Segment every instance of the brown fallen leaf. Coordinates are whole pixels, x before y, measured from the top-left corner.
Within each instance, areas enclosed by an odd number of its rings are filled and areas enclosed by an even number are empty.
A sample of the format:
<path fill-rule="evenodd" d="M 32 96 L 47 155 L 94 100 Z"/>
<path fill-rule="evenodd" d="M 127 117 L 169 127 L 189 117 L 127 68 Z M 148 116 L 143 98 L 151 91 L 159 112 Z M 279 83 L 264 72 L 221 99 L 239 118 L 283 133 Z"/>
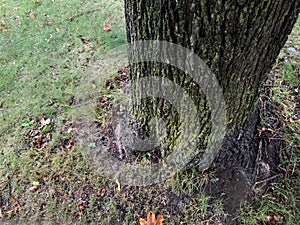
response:
<path fill-rule="evenodd" d="M 81 211 L 85 209 L 84 205 L 80 204 L 78 206 L 79 211 Z"/>
<path fill-rule="evenodd" d="M 5 32 L 7 32 L 9 29 L 10 28 L 3 23 L 5 22 L 0 21 L 0 31 Z"/>
<path fill-rule="evenodd" d="M 37 147 L 39 147 L 40 148 L 42 144 L 43 140 L 43 136 L 41 135 L 40 135 L 37 140 Z"/>
<path fill-rule="evenodd" d="M 34 129 L 30 130 L 29 134 L 27 134 L 31 137 L 35 137 L 38 138 L 38 136 L 39 130 L 32 130 Z"/>
<path fill-rule="evenodd" d="M 163 225 L 163 223 L 162 223 L 164 220 L 163 216 L 161 214 L 157 216 L 157 219 L 154 212 L 153 214 L 152 210 L 151 212 L 150 210 L 147 215 L 147 221 L 142 218 L 140 218 L 139 223 L 140 221 L 140 225 Z"/>
<path fill-rule="evenodd" d="M 78 36 L 83 44 L 88 44 L 93 41 L 95 41 L 95 38 L 90 38 L 84 37 L 81 35 Z"/>
<path fill-rule="evenodd" d="M 270 223 L 271 224 L 282 224 L 283 222 L 283 217 L 275 215 L 271 215 L 269 216 L 265 216 L 266 221 Z"/>

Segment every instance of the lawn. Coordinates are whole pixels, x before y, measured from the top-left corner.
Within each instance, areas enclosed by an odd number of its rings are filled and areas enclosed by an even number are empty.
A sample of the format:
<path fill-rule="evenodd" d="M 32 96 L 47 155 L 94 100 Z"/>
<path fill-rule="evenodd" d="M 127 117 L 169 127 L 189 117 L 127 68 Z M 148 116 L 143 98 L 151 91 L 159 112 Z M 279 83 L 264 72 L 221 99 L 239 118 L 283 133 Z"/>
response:
<path fill-rule="evenodd" d="M 81 146 L 78 139 L 78 123 L 83 120 L 98 122 L 100 128 L 105 128 L 111 114 L 111 105 L 118 97 L 120 83 L 127 83 L 122 77 L 126 73 L 123 55 L 116 48 L 126 43 L 124 11 L 123 1 L 117 0 L 82 1 L 78 0 L 62 1 L 57 0 L 47 1 L 1 1 L 0 8 L 0 137 L 0 222 L 11 224 L 47 223 L 80 224 L 139 224 L 139 218 L 145 218 L 149 210 L 164 216 L 164 224 L 219 224 L 226 219 L 221 200 L 205 195 L 203 191 L 213 173 L 200 174 L 191 167 L 184 168 L 173 177 L 163 183 L 144 187 L 130 187 L 116 181 L 109 180 L 93 167 L 86 156 L 86 147 Z M 300 19 L 270 74 L 270 85 L 262 90 L 262 110 L 268 104 L 268 108 L 262 111 L 261 133 L 272 134 L 270 139 L 281 142 L 282 163 L 277 175 L 274 179 L 256 184 L 253 204 L 242 204 L 239 219 L 241 224 L 295 224 L 299 221 L 299 150 L 300 136 L 299 132 L 300 40 Z M 92 117 L 85 118 L 86 114 L 81 114 L 79 107 L 88 101 L 90 96 L 95 102 L 95 112 L 88 112 Z M 87 148 L 94 148 L 92 141 Z M 275 120 L 280 122 L 279 127 L 275 124 Z"/>

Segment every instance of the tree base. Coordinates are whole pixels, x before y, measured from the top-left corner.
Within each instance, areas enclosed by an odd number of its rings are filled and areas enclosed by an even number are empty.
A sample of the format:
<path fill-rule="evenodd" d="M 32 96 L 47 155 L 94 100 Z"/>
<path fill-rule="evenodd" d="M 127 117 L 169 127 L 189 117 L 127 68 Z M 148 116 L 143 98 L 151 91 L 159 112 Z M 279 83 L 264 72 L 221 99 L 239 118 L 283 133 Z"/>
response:
<path fill-rule="evenodd" d="M 279 158 L 281 142 L 276 140 L 271 141 L 267 135 L 260 132 L 260 123 L 259 110 L 257 109 L 249 118 L 244 130 L 233 135 L 228 135 L 224 141 L 219 155 L 209 170 L 214 173 L 214 177 L 206 188 L 205 193 L 216 198 L 222 198 L 224 205 L 224 212 L 228 214 L 228 224 L 238 224 L 239 222 L 234 220 L 238 216 L 241 205 L 245 202 L 252 202 L 253 195 L 253 191 L 257 184 L 264 183 L 261 181 L 269 181 L 269 178 L 278 173 L 278 169 L 277 167 L 280 162 Z"/>

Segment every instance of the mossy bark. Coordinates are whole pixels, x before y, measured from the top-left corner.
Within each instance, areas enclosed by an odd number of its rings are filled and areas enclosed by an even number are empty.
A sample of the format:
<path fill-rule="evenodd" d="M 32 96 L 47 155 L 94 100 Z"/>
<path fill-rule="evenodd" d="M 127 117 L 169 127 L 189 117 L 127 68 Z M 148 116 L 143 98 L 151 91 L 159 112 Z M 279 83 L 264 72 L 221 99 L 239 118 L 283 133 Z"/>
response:
<path fill-rule="evenodd" d="M 255 109 L 257 104 L 260 89 L 286 40 L 299 14 L 300 0 L 198 0 L 125 0 L 127 38 L 128 42 L 133 43 L 139 40 L 156 40 L 167 41 L 178 44 L 191 50 L 206 62 L 215 75 L 223 91 L 226 103 L 227 111 L 226 125 L 228 129 L 228 134 L 217 162 L 219 170 L 225 169 L 229 167 L 242 167 L 247 171 L 252 169 L 255 158 L 255 149 L 249 147 L 254 134 L 257 113 Z M 153 75 L 158 76 L 164 76 L 174 81 L 185 89 L 194 100 L 202 116 L 201 121 L 201 138 L 205 140 L 205 136 L 209 135 L 210 129 L 209 109 L 205 102 L 205 98 L 199 86 L 191 81 L 188 74 L 170 66 L 152 62 L 145 62 L 132 65 L 130 73 L 131 79 L 141 76 Z M 162 117 L 164 113 L 162 109 L 165 104 L 162 100 L 157 99 L 152 101 L 155 107 L 151 106 L 148 101 L 144 106 L 145 112 L 141 113 L 140 108 L 136 110 L 137 115 L 146 123 L 153 113 L 159 113 Z M 168 123 L 170 127 L 178 122 L 175 115 L 172 122 Z M 175 131 L 169 133 L 174 136 Z"/>

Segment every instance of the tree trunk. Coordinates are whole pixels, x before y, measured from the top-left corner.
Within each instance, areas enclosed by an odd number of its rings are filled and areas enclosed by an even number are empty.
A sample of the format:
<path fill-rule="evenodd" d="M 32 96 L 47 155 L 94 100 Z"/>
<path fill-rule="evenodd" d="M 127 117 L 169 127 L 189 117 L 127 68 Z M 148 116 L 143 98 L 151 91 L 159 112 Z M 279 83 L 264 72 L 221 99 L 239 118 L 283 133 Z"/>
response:
<path fill-rule="evenodd" d="M 223 91 L 227 113 L 226 121 L 227 135 L 223 142 L 222 148 L 213 166 L 219 179 L 218 191 L 225 193 L 233 206 L 235 201 L 240 202 L 240 195 L 237 200 L 232 192 L 237 189 L 241 189 L 246 191 L 253 179 L 252 173 L 255 163 L 257 148 L 253 142 L 255 134 L 258 112 L 256 108 L 260 89 L 267 77 L 267 73 L 271 68 L 293 27 L 299 13 L 300 0 L 238 0 L 234 1 L 226 0 L 203 0 L 199 1 L 189 0 L 125 0 L 127 35 L 128 42 L 133 43 L 139 40 L 155 40 L 172 42 L 191 50 L 196 54 L 210 67 Z M 197 105 L 197 109 L 201 114 L 200 126 L 202 132 L 198 137 L 202 140 L 199 145 L 207 145 L 206 137 L 210 134 L 210 111 L 203 101 L 205 97 L 199 86 L 186 74 L 180 70 L 171 66 L 153 62 L 143 62 L 131 65 L 130 75 L 131 79 L 150 75 L 166 77 L 185 89 Z M 168 124 L 169 134 L 167 143 L 169 148 L 172 148 L 173 139 L 177 138 L 178 115 L 169 108 L 163 99 L 148 99 L 141 108 L 135 109 L 135 113 L 145 127 L 152 116 L 158 113 L 162 118 L 167 114 L 172 114 L 172 120 Z M 231 214 L 236 208 L 227 209 Z M 216 192 L 213 187 L 212 192 Z"/>

